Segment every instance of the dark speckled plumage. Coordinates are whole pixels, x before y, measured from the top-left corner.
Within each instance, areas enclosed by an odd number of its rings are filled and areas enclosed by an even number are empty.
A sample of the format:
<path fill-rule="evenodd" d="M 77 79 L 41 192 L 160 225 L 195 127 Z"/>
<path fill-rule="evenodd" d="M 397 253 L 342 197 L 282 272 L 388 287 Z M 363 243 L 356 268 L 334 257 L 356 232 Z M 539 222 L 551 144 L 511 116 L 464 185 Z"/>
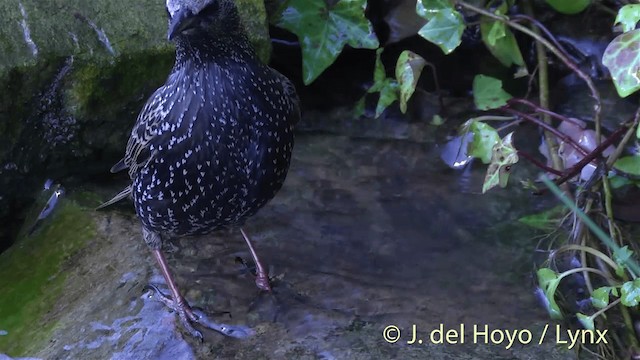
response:
<path fill-rule="evenodd" d="M 154 251 L 161 248 L 160 235 L 177 236 L 203 234 L 227 225 L 239 225 L 271 199 L 281 187 L 286 177 L 294 141 L 293 128 L 300 116 L 295 89 L 288 79 L 261 62 L 251 47 L 241 26 L 235 5 L 232 0 L 167 0 L 167 9 L 170 17 L 169 38 L 176 43 L 176 62 L 165 84 L 154 92 L 141 111 L 133 128 L 124 159 L 113 167 L 112 172 L 128 168 L 133 184 L 114 199 L 122 198 L 130 192 L 133 198 L 136 212 L 142 223 L 145 240 Z M 187 307 L 186 316 L 193 321 L 191 312 Z M 174 298 L 180 297 L 176 290 Z"/>
<path fill-rule="evenodd" d="M 300 119 L 294 88 L 286 78 L 262 63 L 257 57 L 240 28 L 235 8 L 229 8 L 223 17 L 213 11 L 216 20 L 222 21 L 207 34 L 199 32 L 176 36 L 176 62 L 165 84 L 152 95 L 142 110 L 133 129 L 124 161 L 133 182 L 132 193 L 137 214 L 147 229 L 163 234 L 179 236 L 205 233 L 224 225 L 237 224 L 253 214 L 276 194 L 286 177 L 293 145 L 293 125 Z"/>

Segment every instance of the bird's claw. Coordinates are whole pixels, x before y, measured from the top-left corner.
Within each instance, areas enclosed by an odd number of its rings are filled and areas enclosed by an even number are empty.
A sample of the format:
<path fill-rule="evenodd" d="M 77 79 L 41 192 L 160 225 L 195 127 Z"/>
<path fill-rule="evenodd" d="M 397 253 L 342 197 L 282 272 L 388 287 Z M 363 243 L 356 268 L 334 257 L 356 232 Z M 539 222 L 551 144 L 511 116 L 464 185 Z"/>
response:
<path fill-rule="evenodd" d="M 210 320 L 205 313 L 198 309 L 194 309 L 193 314 L 198 318 L 197 322 L 203 326 L 213 330 L 219 332 L 224 335 L 235 338 L 242 339 L 247 338 L 255 334 L 255 331 L 250 328 L 246 326 L 238 325 L 232 325 L 221 323 L 216 323 Z"/>
<path fill-rule="evenodd" d="M 178 316 L 182 325 L 183 325 L 186 331 L 192 336 L 201 340 L 202 342 L 203 338 L 202 333 L 194 328 L 190 322 L 199 323 L 199 318 L 194 315 L 192 310 L 189 305 L 185 303 L 181 304 L 176 302 L 170 295 L 164 294 L 156 285 L 148 284 L 143 288 L 146 290 L 150 290 L 154 293 L 158 300 L 162 302 L 166 306 L 175 312 Z"/>
<path fill-rule="evenodd" d="M 165 294 L 155 285 L 149 284 L 143 289 L 152 291 L 160 301 L 176 313 L 185 329 L 190 335 L 202 341 L 203 337 L 202 333 L 194 328 L 192 323 L 196 323 L 227 336 L 240 339 L 248 338 L 255 333 L 251 328 L 240 325 L 232 325 L 221 323 L 217 323 L 210 320 L 202 310 L 190 307 L 187 302 L 177 302 L 170 296 Z"/>

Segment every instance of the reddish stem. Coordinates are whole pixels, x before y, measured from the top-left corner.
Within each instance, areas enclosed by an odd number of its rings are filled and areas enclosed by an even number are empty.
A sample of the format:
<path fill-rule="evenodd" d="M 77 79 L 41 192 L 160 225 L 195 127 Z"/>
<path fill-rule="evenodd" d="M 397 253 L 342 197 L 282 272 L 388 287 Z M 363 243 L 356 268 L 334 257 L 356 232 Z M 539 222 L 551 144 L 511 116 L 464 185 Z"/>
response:
<path fill-rule="evenodd" d="M 566 121 L 581 127 L 581 128 L 585 125 L 574 119 L 557 113 L 542 107 L 528 100 L 520 98 L 513 98 L 508 101 L 508 106 L 514 103 L 518 103 L 527 106 L 531 108 L 535 111 L 541 113 L 546 114 L 552 117 L 561 121 Z"/>
<path fill-rule="evenodd" d="M 561 132 L 557 129 L 534 116 L 506 107 L 500 109 L 514 115 L 519 116 L 534 123 L 539 126 L 550 132 L 563 141 L 567 143 L 573 147 L 583 155 L 585 156 L 589 153 L 572 139 L 568 135 Z"/>
<path fill-rule="evenodd" d="M 518 150 L 518 155 L 521 156 L 526 159 L 532 163 L 536 166 L 547 172 L 551 173 L 559 177 L 563 175 L 564 174 L 560 171 L 548 166 L 540 161 L 530 154 L 521 150 Z"/>
<path fill-rule="evenodd" d="M 598 146 L 580 161 L 570 168 L 564 171 L 564 175 L 554 181 L 558 185 L 562 184 L 576 175 L 582 170 L 582 168 L 592 161 L 597 157 L 601 155 L 606 148 L 611 145 L 627 130 L 627 126 L 622 126 L 613 133 Z"/>

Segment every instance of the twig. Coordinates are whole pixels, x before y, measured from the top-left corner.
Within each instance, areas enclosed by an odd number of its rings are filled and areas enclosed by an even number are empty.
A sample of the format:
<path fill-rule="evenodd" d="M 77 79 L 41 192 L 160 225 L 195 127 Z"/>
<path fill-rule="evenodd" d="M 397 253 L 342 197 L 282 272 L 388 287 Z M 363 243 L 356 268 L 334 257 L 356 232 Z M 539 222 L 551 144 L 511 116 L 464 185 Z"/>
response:
<path fill-rule="evenodd" d="M 584 156 L 588 155 L 588 152 L 577 143 L 568 135 L 559 131 L 559 130 L 537 118 L 534 116 L 507 107 L 503 107 L 501 110 L 521 117 L 532 122 L 553 134 L 558 138 L 572 146 Z"/>
<path fill-rule="evenodd" d="M 513 98 L 508 101 L 509 106 L 513 103 L 519 103 L 528 106 L 537 112 L 548 115 L 552 117 L 561 121 L 564 121 L 580 126 L 582 129 L 584 125 L 576 119 L 564 116 L 534 103 L 528 100 L 520 98 Z"/>
<path fill-rule="evenodd" d="M 539 168 L 540 168 L 545 171 L 553 174 L 559 177 L 562 176 L 563 173 L 560 171 L 548 166 L 540 161 L 530 154 L 521 150 L 518 150 L 518 156 L 520 156 L 526 159 L 532 163 Z"/>
<path fill-rule="evenodd" d="M 563 183 L 570 179 L 579 173 L 582 169 L 585 166 L 592 161 L 597 157 L 602 154 L 605 149 L 612 144 L 623 134 L 626 129 L 626 126 L 623 126 L 618 129 L 586 156 L 581 160 L 569 169 L 565 171 L 564 175 L 554 181 L 558 185 Z"/>

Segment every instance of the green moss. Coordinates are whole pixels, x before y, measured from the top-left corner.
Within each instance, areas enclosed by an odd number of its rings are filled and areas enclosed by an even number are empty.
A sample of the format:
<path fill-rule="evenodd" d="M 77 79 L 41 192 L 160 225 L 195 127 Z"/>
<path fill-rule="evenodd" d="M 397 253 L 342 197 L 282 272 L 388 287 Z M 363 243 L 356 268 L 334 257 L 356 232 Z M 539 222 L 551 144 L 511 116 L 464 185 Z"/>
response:
<path fill-rule="evenodd" d="M 166 78 L 173 63 L 173 49 L 169 47 L 163 47 L 152 50 L 127 54 L 119 57 L 114 62 L 102 61 L 92 62 L 88 61 L 78 65 L 72 73 L 67 93 L 68 107 L 78 119 L 86 121 L 98 114 L 105 120 L 122 110 L 122 105 L 142 97 L 161 85 Z"/>
<path fill-rule="evenodd" d="M 264 1 L 248 0 L 236 0 L 236 4 L 238 8 L 244 26 L 247 31 L 250 40 L 262 62 L 269 63 L 272 49 L 268 29 L 267 16 Z"/>
<path fill-rule="evenodd" d="M 57 301 L 65 283 L 64 268 L 69 267 L 72 258 L 96 232 L 94 223 L 87 211 L 73 202 L 62 199 L 59 207 L 43 227 L 35 232 L 31 237 L 22 237 L 12 248 L 0 255 L 0 329 L 8 332 L 7 336 L 0 336 L 0 350 L 12 356 L 19 356 L 31 353 L 48 340 L 56 324 L 55 312 Z"/>

